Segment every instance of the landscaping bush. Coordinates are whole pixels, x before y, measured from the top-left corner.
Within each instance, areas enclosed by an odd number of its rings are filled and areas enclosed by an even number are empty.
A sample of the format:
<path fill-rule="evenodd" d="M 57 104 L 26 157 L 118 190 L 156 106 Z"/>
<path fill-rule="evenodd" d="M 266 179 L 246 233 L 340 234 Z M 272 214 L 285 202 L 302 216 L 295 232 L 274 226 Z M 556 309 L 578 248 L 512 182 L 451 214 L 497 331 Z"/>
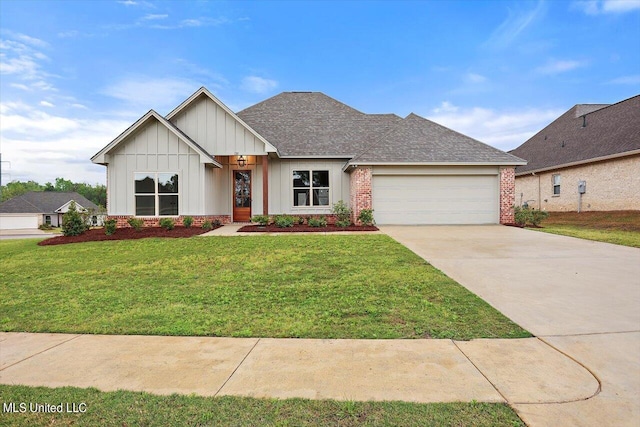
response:
<path fill-rule="evenodd" d="M 332 208 L 332 212 L 336 217 L 336 225 L 339 227 L 348 227 L 351 223 L 351 211 L 344 202 L 341 200 L 334 204 Z"/>
<path fill-rule="evenodd" d="M 274 218 L 274 222 L 276 226 L 277 227 L 281 228 L 285 228 L 292 227 L 294 223 L 294 219 L 292 216 L 286 215 L 279 215 Z"/>
<path fill-rule="evenodd" d="M 185 216 L 183 219 L 183 224 L 185 228 L 190 228 L 192 225 L 194 220 L 193 217 L 189 216 Z"/>
<path fill-rule="evenodd" d="M 75 236 L 79 235 L 83 233 L 89 228 L 82 216 L 77 210 L 75 202 L 72 201 L 69 208 L 68 212 L 63 216 L 62 231 L 65 236 Z"/>
<path fill-rule="evenodd" d="M 537 210 L 527 207 L 514 207 L 514 218 L 516 225 L 523 227 L 527 226 L 525 225 L 539 226 L 542 220 L 546 219 L 549 215 L 549 213 L 545 211 Z"/>
<path fill-rule="evenodd" d="M 143 220 L 139 218 L 132 217 L 127 220 L 127 221 L 129 225 L 137 231 L 139 231 L 143 228 L 144 224 Z"/>
<path fill-rule="evenodd" d="M 39 229 L 42 230 L 52 230 L 53 228 L 50 224 L 46 224 L 46 223 L 38 226 Z"/>
<path fill-rule="evenodd" d="M 218 227 L 222 225 L 221 221 L 218 219 L 217 219 L 213 221 L 213 226 L 214 226 Z"/>
<path fill-rule="evenodd" d="M 295 223 L 299 225 L 303 225 L 305 221 L 304 218 L 305 217 L 298 217 L 294 216 L 293 218 Z"/>
<path fill-rule="evenodd" d="M 327 225 L 327 221 L 325 217 L 321 215 L 321 217 L 314 218 L 316 217 L 310 217 L 307 222 L 310 227 L 326 227 Z"/>
<path fill-rule="evenodd" d="M 206 230 L 210 230 L 212 229 L 212 225 L 211 221 L 207 220 L 205 220 L 202 225 L 202 228 Z"/>
<path fill-rule="evenodd" d="M 117 223 L 115 219 L 109 219 L 104 222 L 105 230 L 105 234 L 107 235 L 111 235 L 115 233 L 117 228 Z"/>
<path fill-rule="evenodd" d="M 162 218 L 159 222 L 160 227 L 168 231 L 173 229 L 175 225 L 174 220 L 170 218 Z"/>
<path fill-rule="evenodd" d="M 265 215 L 255 215 L 255 216 L 251 218 L 251 222 L 253 222 L 258 224 L 261 226 L 267 226 L 269 223 L 269 216 Z"/>
<path fill-rule="evenodd" d="M 370 226 L 374 225 L 375 222 L 373 216 L 373 210 L 371 209 L 362 209 L 359 214 L 357 219 L 362 225 L 366 226 Z"/>

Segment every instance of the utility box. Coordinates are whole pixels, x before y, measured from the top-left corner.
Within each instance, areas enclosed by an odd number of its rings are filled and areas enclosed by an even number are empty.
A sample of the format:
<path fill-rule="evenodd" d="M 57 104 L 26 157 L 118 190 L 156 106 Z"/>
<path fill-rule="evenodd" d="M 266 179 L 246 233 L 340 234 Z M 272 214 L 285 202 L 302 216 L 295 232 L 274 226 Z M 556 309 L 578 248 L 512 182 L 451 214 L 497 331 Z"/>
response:
<path fill-rule="evenodd" d="M 579 181 L 578 186 L 578 190 L 579 194 L 585 194 L 586 192 L 586 181 Z"/>

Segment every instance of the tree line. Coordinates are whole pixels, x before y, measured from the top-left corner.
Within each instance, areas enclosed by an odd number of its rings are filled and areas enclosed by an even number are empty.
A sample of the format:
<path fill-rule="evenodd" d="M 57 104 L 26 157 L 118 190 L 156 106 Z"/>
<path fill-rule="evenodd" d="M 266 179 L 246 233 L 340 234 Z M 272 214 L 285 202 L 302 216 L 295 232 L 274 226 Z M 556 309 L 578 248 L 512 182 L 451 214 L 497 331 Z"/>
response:
<path fill-rule="evenodd" d="M 55 178 L 55 184 L 48 182 L 43 185 L 37 182 L 30 180 L 25 182 L 19 181 L 13 181 L 1 186 L 1 193 L 0 202 L 3 202 L 14 197 L 21 195 L 30 191 L 47 191 L 70 192 L 77 192 L 100 207 L 106 207 L 106 186 L 101 184 L 92 185 L 85 183 L 75 183 L 69 180 L 62 178 Z"/>

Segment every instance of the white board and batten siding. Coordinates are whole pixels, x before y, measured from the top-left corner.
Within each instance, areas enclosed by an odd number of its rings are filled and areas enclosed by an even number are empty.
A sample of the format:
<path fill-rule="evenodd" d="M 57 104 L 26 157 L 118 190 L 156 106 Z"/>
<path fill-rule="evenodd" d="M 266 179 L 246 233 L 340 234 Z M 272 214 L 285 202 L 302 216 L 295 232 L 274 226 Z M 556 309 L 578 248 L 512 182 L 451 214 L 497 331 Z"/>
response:
<path fill-rule="evenodd" d="M 207 96 L 201 95 L 198 99 L 175 116 L 171 118 L 172 122 L 201 146 L 208 153 L 219 156 L 239 154 L 248 155 L 262 155 L 266 154 L 264 143 L 260 140 L 232 116 Z"/>
<path fill-rule="evenodd" d="M 450 167 L 433 166 L 435 167 L 373 167 L 372 190 L 374 217 L 378 224 L 499 224 L 499 170 L 495 167 L 464 166 Z"/>
<path fill-rule="evenodd" d="M 350 187 L 349 175 L 341 170 L 348 159 L 276 159 L 269 159 L 269 213 L 274 214 L 288 214 L 300 216 L 315 214 L 330 214 L 333 204 L 342 199 L 348 206 L 350 198 Z M 294 207 L 293 192 L 293 174 L 294 170 L 311 170 L 315 171 L 324 170 L 329 170 L 329 206 Z"/>
<path fill-rule="evenodd" d="M 2 213 L 0 216 L 0 230 L 34 229 L 37 229 L 42 222 L 42 214 L 22 214 Z"/>
<path fill-rule="evenodd" d="M 184 215 L 199 215 L 204 213 L 204 164 L 200 164 L 200 155 L 183 142 L 179 140 L 177 136 L 156 120 L 152 120 L 120 144 L 109 154 L 108 181 L 109 185 L 108 204 L 110 215 L 133 215 L 135 211 L 135 199 L 134 194 L 135 188 L 134 177 L 135 173 L 154 172 L 167 172 L 178 173 L 179 187 L 179 214 Z"/>

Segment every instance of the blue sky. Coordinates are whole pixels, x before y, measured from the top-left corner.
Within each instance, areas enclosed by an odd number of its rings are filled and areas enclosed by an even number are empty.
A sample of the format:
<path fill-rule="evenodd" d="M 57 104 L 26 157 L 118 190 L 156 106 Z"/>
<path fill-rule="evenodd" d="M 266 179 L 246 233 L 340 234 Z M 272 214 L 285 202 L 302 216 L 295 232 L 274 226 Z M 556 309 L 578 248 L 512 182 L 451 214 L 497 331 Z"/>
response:
<path fill-rule="evenodd" d="M 31 179 L 44 183 L 60 176 L 77 181 L 105 183 L 105 168 L 91 164 L 89 158 L 151 108 L 165 115 L 203 84 L 235 112 L 284 91 L 320 91 L 366 113 L 395 113 L 404 117 L 411 111 L 506 151 L 516 147 L 572 106 L 579 103 L 614 103 L 640 93 L 640 0 L 552 1 L 315 1 L 160 1 L 140 0 L 58 1 L 0 0 L 0 149 L 4 161 L 2 181 Z"/>

